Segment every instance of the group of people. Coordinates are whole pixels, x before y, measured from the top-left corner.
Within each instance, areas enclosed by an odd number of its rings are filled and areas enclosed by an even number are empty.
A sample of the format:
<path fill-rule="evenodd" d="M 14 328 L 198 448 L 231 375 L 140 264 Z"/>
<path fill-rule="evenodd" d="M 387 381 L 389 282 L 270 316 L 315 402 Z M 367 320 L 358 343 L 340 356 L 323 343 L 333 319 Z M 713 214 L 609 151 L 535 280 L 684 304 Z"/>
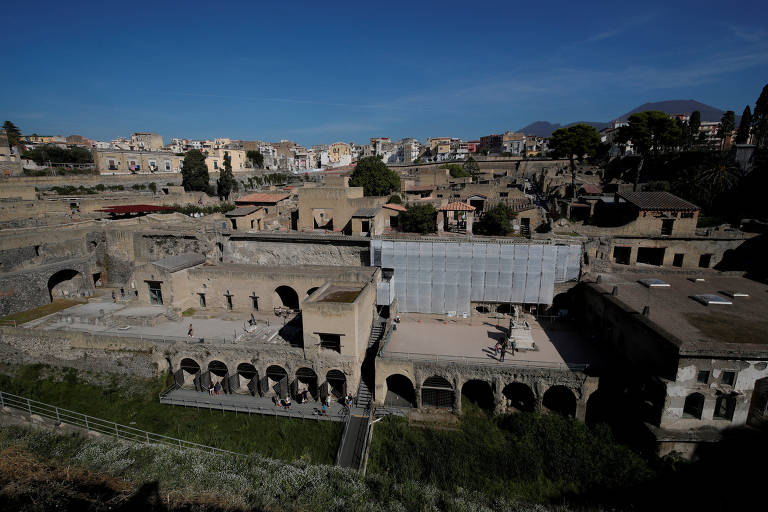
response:
<path fill-rule="evenodd" d="M 209 395 L 214 396 L 214 395 L 218 396 L 221 395 L 222 387 L 221 382 L 219 381 L 215 383 L 212 380 L 209 384 L 208 389 Z"/>
<path fill-rule="evenodd" d="M 513 342 L 510 338 L 506 338 L 502 341 L 499 341 L 495 344 L 494 349 L 494 355 L 499 358 L 499 362 L 503 362 L 506 354 L 508 350 L 511 350 L 513 355 L 514 355 L 516 349 L 514 340 Z"/>
<path fill-rule="evenodd" d="M 292 402 L 290 396 L 286 396 L 286 398 L 282 399 L 278 396 L 273 396 L 272 401 L 275 406 L 279 406 L 285 408 L 289 408 L 292 404 Z"/>

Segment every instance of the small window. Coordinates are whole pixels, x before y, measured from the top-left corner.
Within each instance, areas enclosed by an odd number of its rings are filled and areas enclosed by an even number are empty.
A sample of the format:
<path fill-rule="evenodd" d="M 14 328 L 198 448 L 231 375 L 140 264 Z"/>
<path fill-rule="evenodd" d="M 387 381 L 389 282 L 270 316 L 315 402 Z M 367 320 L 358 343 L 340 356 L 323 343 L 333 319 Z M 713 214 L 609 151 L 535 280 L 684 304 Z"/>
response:
<path fill-rule="evenodd" d="M 323 348 L 333 350 L 340 353 L 340 342 L 341 336 L 338 334 L 318 333 L 320 340 L 320 346 Z"/>
<path fill-rule="evenodd" d="M 205 308 L 206 306 L 206 295 L 203 293 L 199 293 L 199 299 L 200 307 Z"/>
<path fill-rule="evenodd" d="M 711 262 L 712 254 L 701 254 L 699 260 L 699 265 L 697 265 L 701 268 L 710 268 Z"/>
<path fill-rule="evenodd" d="M 698 372 L 697 377 L 697 382 L 705 384 L 708 384 L 710 372 L 708 371 L 702 370 Z"/>
<path fill-rule="evenodd" d="M 684 253 L 675 253 L 673 259 L 673 266 L 676 267 L 681 267 L 683 266 L 684 258 Z"/>
<path fill-rule="evenodd" d="M 171 169 L 171 161 L 169 160 L 165 160 L 165 169 L 166 171 L 170 171 Z"/>
<path fill-rule="evenodd" d="M 732 420 L 735 408 L 735 397 L 722 395 L 717 398 L 713 415 L 714 418 L 729 420 Z"/>
<path fill-rule="evenodd" d="M 214 169 L 218 169 L 218 162 L 219 161 L 215 160 L 213 162 Z"/>
<path fill-rule="evenodd" d="M 722 375 L 722 379 L 721 379 L 723 384 L 731 386 L 734 384 L 735 378 L 735 372 L 731 371 L 724 371 Z"/>
<path fill-rule="evenodd" d="M 161 282 L 155 281 L 147 281 L 150 303 L 154 305 L 162 305 L 163 303 L 161 284 Z"/>
<path fill-rule="evenodd" d="M 505 198 L 509 196 L 508 192 L 500 192 L 499 196 Z"/>

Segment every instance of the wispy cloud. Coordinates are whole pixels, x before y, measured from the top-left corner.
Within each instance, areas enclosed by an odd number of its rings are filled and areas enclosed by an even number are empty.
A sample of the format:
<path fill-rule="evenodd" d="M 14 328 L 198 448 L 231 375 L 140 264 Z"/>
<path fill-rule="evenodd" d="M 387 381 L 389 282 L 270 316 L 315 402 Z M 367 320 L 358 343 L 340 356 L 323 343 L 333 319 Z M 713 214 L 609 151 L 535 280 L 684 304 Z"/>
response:
<path fill-rule="evenodd" d="M 655 13 L 651 13 L 629 19 L 618 24 L 613 27 L 593 35 L 585 39 L 582 43 L 593 43 L 598 42 L 615 37 L 633 28 L 647 23 L 653 20 L 658 15 Z"/>
<path fill-rule="evenodd" d="M 250 96 L 238 96 L 206 93 L 159 91 L 164 94 L 180 96 L 219 99 L 244 101 L 253 102 L 269 102 L 323 106 L 347 108 L 366 109 L 374 109 L 387 108 L 382 103 L 346 103 L 312 99 L 292 98 L 272 97 Z"/>
<path fill-rule="evenodd" d="M 757 43 L 763 41 L 767 38 L 768 34 L 767 30 L 734 25 L 727 25 L 728 29 L 734 37 L 742 41 L 753 43 Z"/>

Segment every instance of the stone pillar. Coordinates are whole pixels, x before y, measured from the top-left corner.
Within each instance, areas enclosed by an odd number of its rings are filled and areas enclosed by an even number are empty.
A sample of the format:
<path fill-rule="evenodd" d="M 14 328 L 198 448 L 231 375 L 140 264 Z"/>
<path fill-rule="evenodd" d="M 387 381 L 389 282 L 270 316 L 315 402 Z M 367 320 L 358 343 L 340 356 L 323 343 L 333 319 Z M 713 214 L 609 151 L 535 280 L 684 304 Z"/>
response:
<path fill-rule="evenodd" d="M 630 265 L 634 265 L 637 263 L 638 247 L 639 246 L 633 245 L 631 248 L 629 263 Z"/>
<path fill-rule="evenodd" d="M 465 212 L 467 213 L 466 220 L 466 232 L 468 233 L 472 233 L 474 217 L 474 212 Z"/>
<path fill-rule="evenodd" d="M 454 377 L 454 410 L 457 414 L 461 414 L 461 382 L 459 377 Z"/>
<path fill-rule="evenodd" d="M 577 401 L 576 405 L 575 418 L 583 422 L 585 419 L 587 407 L 587 397 L 583 397 Z"/>
<path fill-rule="evenodd" d="M 493 383 L 494 401 L 494 414 L 503 414 L 506 410 L 506 401 L 503 392 L 504 383 L 501 377 L 496 376 Z"/>
<path fill-rule="evenodd" d="M 421 409 L 422 407 L 422 389 L 420 384 L 417 384 L 417 385 L 415 389 L 415 404 L 417 409 Z"/>

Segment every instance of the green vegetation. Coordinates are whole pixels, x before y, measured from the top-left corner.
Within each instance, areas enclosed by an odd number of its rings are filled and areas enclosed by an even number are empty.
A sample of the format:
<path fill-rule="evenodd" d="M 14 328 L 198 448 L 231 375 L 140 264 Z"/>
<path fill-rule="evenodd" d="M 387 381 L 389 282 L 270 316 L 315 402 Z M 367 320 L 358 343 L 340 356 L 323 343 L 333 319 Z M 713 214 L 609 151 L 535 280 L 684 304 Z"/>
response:
<path fill-rule="evenodd" d="M 370 156 L 361 158 L 356 165 L 349 182 L 350 186 L 357 187 L 363 187 L 365 196 L 381 196 L 390 194 L 400 189 L 400 179 L 399 175 L 387 167 L 380 157 L 374 156 Z"/>
<path fill-rule="evenodd" d="M 174 211 L 180 213 L 187 215 L 195 213 L 202 213 L 208 215 L 216 213 L 225 213 L 233 210 L 237 207 L 232 203 L 224 202 L 216 205 L 200 206 L 195 204 L 177 205 L 173 205 Z"/>
<path fill-rule="evenodd" d="M 586 154 L 593 155 L 597 152 L 601 142 L 601 138 L 599 132 L 592 126 L 581 123 L 565 128 L 560 128 L 553 133 L 549 141 L 549 146 L 556 156 L 566 157 L 570 160 L 571 176 L 571 185 L 573 197 L 576 198 L 575 176 L 576 170 L 574 156 L 581 162 Z"/>
<path fill-rule="evenodd" d="M 188 510 L 323 511 L 402 511 L 407 510 L 461 512 L 477 511 L 544 512 L 566 512 L 566 507 L 544 507 L 522 503 L 510 503 L 500 498 L 463 490 L 451 493 L 414 481 L 396 482 L 386 475 L 362 476 L 351 470 L 331 466 L 307 464 L 301 461 L 290 464 L 254 455 L 247 457 L 223 457 L 192 451 L 182 452 L 170 447 L 116 443 L 110 439 L 96 440 L 16 427 L 0 427 L 0 500 L 6 510 L 100 510 L 108 507 L 117 510 Z"/>
<path fill-rule="evenodd" d="M 402 200 L 400 196 L 401 195 L 395 194 L 389 197 L 388 203 L 393 204 L 402 204 Z"/>
<path fill-rule="evenodd" d="M 157 184 L 154 182 L 150 182 L 147 187 L 153 194 L 157 192 Z"/>
<path fill-rule="evenodd" d="M 740 120 L 739 127 L 735 139 L 735 144 L 746 144 L 749 138 L 752 117 L 751 114 L 751 110 L 749 105 L 747 105 L 744 110 Z"/>
<path fill-rule="evenodd" d="M 43 165 L 49 162 L 57 163 L 76 164 L 84 164 L 93 162 L 92 153 L 87 149 L 79 147 L 74 147 L 67 149 L 63 149 L 56 145 L 50 144 L 44 144 L 36 147 L 32 150 L 23 152 L 22 157 L 30 159 L 39 165 Z"/>
<path fill-rule="evenodd" d="M 209 175 L 207 166 L 205 162 L 205 157 L 201 151 L 197 150 L 190 150 L 185 156 L 181 173 L 182 175 L 182 185 L 186 191 L 200 191 L 209 193 L 211 187 L 209 183 Z"/>
<path fill-rule="evenodd" d="M 68 176 L 97 175 L 100 173 L 95 169 L 65 168 L 48 168 L 44 169 L 34 170 L 24 169 L 24 176 L 42 177 L 45 176 Z"/>
<path fill-rule="evenodd" d="M 196 310 L 193 308 L 188 308 L 182 312 L 182 317 L 187 317 L 192 316 L 195 314 Z"/>
<path fill-rule="evenodd" d="M 264 159 L 263 155 L 257 150 L 248 150 L 246 153 L 246 158 L 251 162 L 254 167 L 259 168 L 263 168 L 263 163 Z"/>
<path fill-rule="evenodd" d="M 510 224 L 511 219 L 515 216 L 514 210 L 504 203 L 497 203 L 487 210 L 481 220 L 473 225 L 473 232 L 476 234 L 490 236 L 505 236 L 512 231 Z"/>
<path fill-rule="evenodd" d="M 224 166 L 221 170 L 219 179 L 217 181 L 217 194 L 220 200 L 228 201 L 233 188 L 233 184 L 235 184 L 232 171 L 231 158 L 227 153 L 225 153 L 224 160 Z"/>
<path fill-rule="evenodd" d="M 753 143 L 760 148 L 768 148 L 768 84 L 766 84 L 762 90 L 760 95 L 757 100 L 752 115 L 752 127 Z"/>
<path fill-rule="evenodd" d="M 13 314 L 0 318 L 0 322 L 7 323 L 15 322 L 17 325 L 25 323 L 57 312 L 68 308 L 85 302 L 81 301 L 69 299 L 55 299 L 52 303 L 34 308 L 21 312 Z"/>
<path fill-rule="evenodd" d="M 260 176 L 256 176 L 248 177 L 247 182 L 243 182 L 245 190 L 253 190 L 259 188 L 265 185 L 285 185 L 288 181 L 288 175 L 285 173 L 271 173 Z"/>
<path fill-rule="evenodd" d="M 465 162 L 463 168 L 465 172 L 474 177 L 480 172 L 479 164 L 476 161 L 471 155 Z"/>
<path fill-rule="evenodd" d="M 87 383 L 74 369 L 64 369 L 62 380 L 53 377 L 62 373 L 61 369 L 50 370 L 44 365 L 22 366 L 14 377 L 0 374 L 0 389 L 43 402 L 157 433 L 242 453 L 254 453 L 289 461 L 298 460 L 321 464 L 330 464 L 334 461 L 343 425 L 337 422 L 278 418 L 259 415 L 238 415 L 207 410 L 196 410 L 159 404 L 158 393 L 169 384 L 162 379 L 143 379 L 136 377 L 103 374 L 90 379 L 98 384 Z"/>
<path fill-rule="evenodd" d="M 146 188 L 146 184 L 135 184 L 130 187 L 134 190 L 145 190 Z"/>
<path fill-rule="evenodd" d="M 579 421 L 558 416 L 526 413 L 490 418 L 475 405 L 465 399 L 463 407 L 464 412 L 456 430 L 421 429 L 409 427 L 406 420 L 390 417 L 376 424 L 369 459 L 369 473 L 387 475 L 398 481 L 418 481 L 450 491 L 462 488 L 481 491 L 510 500 L 521 499 L 539 502 L 551 502 L 598 492 L 613 493 L 642 484 L 654 475 L 647 462 L 629 449 L 616 443 L 607 428 L 591 429 Z"/>
<path fill-rule="evenodd" d="M 124 191 L 124 185 L 116 185 L 106 186 L 102 184 L 98 184 L 93 187 L 85 187 L 81 185 L 77 187 L 71 185 L 61 186 L 56 186 L 51 188 L 57 195 L 93 195 L 107 190 L 112 191 Z"/>
<path fill-rule="evenodd" d="M 407 205 L 406 211 L 399 214 L 399 221 L 401 229 L 406 232 L 425 234 L 436 232 L 436 220 L 437 212 L 432 204 L 418 204 L 414 205 Z"/>
<path fill-rule="evenodd" d="M 471 176 L 469 172 L 466 171 L 462 165 L 454 163 L 447 163 L 440 166 L 440 168 L 448 169 L 451 177 L 454 178 L 458 178 L 467 177 Z"/>
<path fill-rule="evenodd" d="M 21 133 L 19 129 L 12 121 L 6 120 L 1 128 L 6 131 L 6 133 L 8 140 L 9 146 L 13 147 L 19 144 L 21 140 Z"/>

